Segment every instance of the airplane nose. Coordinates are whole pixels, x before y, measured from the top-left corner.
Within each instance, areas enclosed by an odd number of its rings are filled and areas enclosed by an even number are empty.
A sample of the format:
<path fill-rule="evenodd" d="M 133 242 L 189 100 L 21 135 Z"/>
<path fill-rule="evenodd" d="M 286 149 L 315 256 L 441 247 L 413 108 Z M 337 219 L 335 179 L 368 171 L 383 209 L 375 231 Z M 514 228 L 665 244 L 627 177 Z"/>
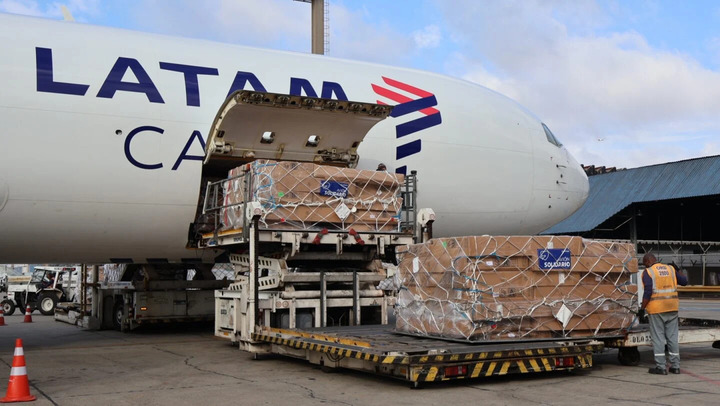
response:
<path fill-rule="evenodd" d="M 584 170 L 571 154 L 567 153 L 568 161 L 568 179 L 568 190 L 574 192 L 575 198 L 575 210 L 579 209 L 584 204 L 588 197 L 589 193 L 589 180 Z"/>

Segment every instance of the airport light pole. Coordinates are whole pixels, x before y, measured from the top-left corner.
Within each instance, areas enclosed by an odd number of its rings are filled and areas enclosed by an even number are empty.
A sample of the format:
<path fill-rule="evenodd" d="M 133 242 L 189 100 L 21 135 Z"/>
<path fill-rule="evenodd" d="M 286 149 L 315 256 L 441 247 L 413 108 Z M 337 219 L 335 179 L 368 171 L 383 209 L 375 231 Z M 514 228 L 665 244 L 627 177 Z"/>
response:
<path fill-rule="evenodd" d="M 328 22 L 329 20 L 328 15 L 329 3 L 325 0 L 294 0 L 311 4 L 311 35 L 312 53 L 315 54 L 324 55 L 326 51 L 327 39 Z"/>

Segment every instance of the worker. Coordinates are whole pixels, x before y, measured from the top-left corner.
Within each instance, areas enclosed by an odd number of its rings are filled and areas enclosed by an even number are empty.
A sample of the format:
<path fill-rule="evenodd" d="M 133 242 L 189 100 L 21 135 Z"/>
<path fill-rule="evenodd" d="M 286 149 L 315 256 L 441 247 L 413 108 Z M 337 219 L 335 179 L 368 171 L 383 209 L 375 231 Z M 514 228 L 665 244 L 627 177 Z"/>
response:
<path fill-rule="evenodd" d="M 678 315 L 679 303 L 677 291 L 677 285 L 687 285 L 687 277 L 672 266 L 659 263 L 656 257 L 650 253 L 646 253 L 643 258 L 643 263 L 646 268 L 642 275 L 644 291 L 640 313 L 647 312 L 649 321 L 655 364 L 648 372 L 652 374 L 667 375 L 665 347 L 668 351 L 670 364 L 669 372 L 675 374 L 680 374 L 680 362 L 678 338 Z"/>
<path fill-rule="evenodd" d="M 41 287 L 42 289 L 51 288 L 53 287 L 55 280 L 55 276 L 53 273 L 49 273 L 48 275 L 47 273 L 47 279 L 44 279 L 41 283 Z"/>
<path fill-rule="evenodd" d="M 377 171 L 386 171 L 387 169 L 386 165 L 384 163 L 380 163 L 377 168 Z"/>

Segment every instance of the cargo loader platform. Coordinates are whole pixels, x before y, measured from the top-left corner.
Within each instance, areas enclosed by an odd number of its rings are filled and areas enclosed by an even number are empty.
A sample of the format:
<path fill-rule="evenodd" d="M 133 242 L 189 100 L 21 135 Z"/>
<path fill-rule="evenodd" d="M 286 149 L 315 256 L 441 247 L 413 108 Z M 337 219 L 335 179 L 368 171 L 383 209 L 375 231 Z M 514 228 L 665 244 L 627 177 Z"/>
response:
<path fill-rule="evenodd" d="M 251 336 L 258 347 L 264 347 L 265 352 L 298 358 L 326 368 L 342 368 L 373 373 L 409 382 L 416 388 L 423 383 L 537 372 L 564 371 L 589 368 L 593 365 L 592 354 L 603 350 L 603 344 L 597 341 L 585 340 L 520 342 L 462 343 L 424 337 L 418 337 L 396 334 L 390 325 L 369 325 L 365 326 L 333 327 L 312 329 L 292 329 L 262 328 Z"/>

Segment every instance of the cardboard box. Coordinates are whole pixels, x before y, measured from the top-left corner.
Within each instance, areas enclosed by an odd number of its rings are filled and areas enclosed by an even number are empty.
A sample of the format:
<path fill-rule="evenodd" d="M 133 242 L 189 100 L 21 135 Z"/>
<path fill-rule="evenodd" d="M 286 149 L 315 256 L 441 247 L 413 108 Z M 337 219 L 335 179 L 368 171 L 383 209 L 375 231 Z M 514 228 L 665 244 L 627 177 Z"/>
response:
<path fill-rule="evenodd" d="M 483 236 L 436 239 L 427 242 L 398 248 L 398 272 L 402 285 L 396 305 L 397 330 L 417 334 L 463 340 L 530 339 L 554 337 L 573 337 L 617 334 L 632 323 L 637 306 L 637 286 L 630 283 L 630 275 L 638 270 L 631 244 L 597 242 L 575 237 L 521 237 Z M 549 248 L 560 258 L 543 259 L 538 256 Z"/>
<path fill-rule="evenodd" d="M 268 160 L 260 160 L 229 171 L 229 180 L 225 189 L 224 206 L 245 202 L 246 179 L 250 179 L 250 199 L 261 203 L 264 211 L 261 221 L 262 226 L 270 228 L 319 229 L 369 231 L 396 231 L 398 226 L 397 215 L 402 206 L 402 198 L 398 195 L 405 177 L 400 174 L 332 167 L 299 162 L 279 162 Z M 241 206 L 222 209 L 223 229 L 239 228 L 243 222 Z M 252 177 L 241 176 L 248 171 Z"/>

